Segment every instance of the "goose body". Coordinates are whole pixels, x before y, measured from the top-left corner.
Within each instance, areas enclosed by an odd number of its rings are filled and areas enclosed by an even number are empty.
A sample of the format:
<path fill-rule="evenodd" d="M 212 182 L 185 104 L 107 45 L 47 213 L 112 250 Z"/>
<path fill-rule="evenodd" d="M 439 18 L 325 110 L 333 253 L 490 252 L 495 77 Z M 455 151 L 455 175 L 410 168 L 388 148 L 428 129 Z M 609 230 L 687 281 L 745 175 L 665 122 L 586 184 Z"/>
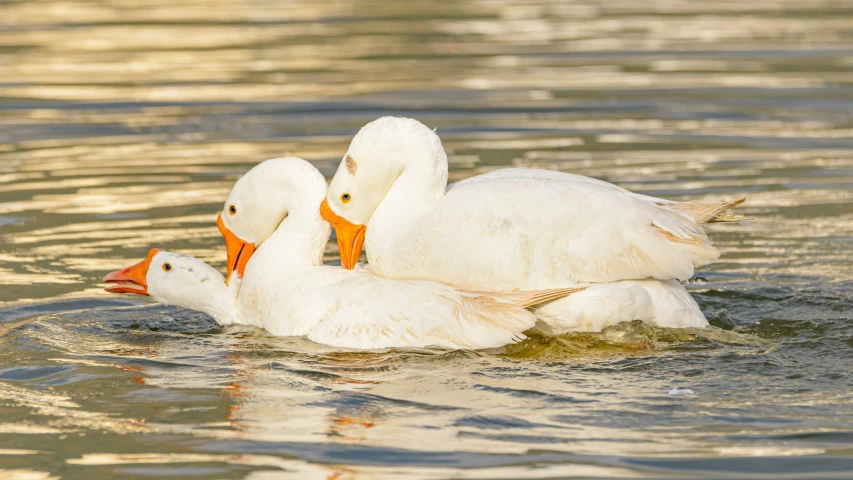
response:
<path fill-rule="evenodd" d="M 590 285 L 585 289 L 566 297 L 541 306 L 536 312 L 538 318 L 537 329 L 547 334 L 553 335 L 571 332 L 597 332 L 622 322 L 640 320 L 651 325 L 667 328 L 704 328 L 710 325 L 695 301 L 681 283 L 674 279 L 666 280 L 645 279 L 647 280 L 632 280 Z"/>
<path fill-rule="evenodd" d="M 535 326 L 537 317 L 522 305 L 496 295 L 492 296 L 462 292 L 447 286 L 428 281 L 383 279 L 369 273 L 350 271 L 326 265 L 308 266 L 289 265 L 285 268 L 268 268 L 274 265 L 288 265 L 277 257 L 274 241 L 260 248 L 249 263 L 241 282 L 237 305 L 243 322 L 260 327 L 280 336 L 305 336 L 316 342 L 343 347 L 364 349 L 394 347 L 432 347 L 476 349 L 496 347 L 516 342 L 524 338 L 523 332 Z"/>
<path fill-rule="evenodd" d="M 294 269 L 256 281 L 250 272 L 240 287 L 228 286 L 220 273 L 202 261 L 185 255 L 154 249 L 143 262 L 107 276 L 105 281 L 114 285 L 107 289 L 112 292 L 147 294 L 159 302 L 208 313 L 221 325 L 238 324 L 257 326 L 279 336 L 305 336 L 313 341 L 333 346 L 360 349 L 432 346 L 455 349 L 477 349 L 503 346 L 525 338 L 523 332 L 535 326 L 536 316 L 521 305 L 482 295 L 464 293 L 445 286 L 425 281 L 401 281 L 380 279 L 367 273 L 351 272 L 339 268 L 322 266 Z M 144 282 L 133 283 L 133 276 L 145 278 Z"/>
<path fill-rule="evenodd" d="M 356 263 L 363 240 L 371 267 L 377 275 L 390 278 L 419 278 L 445 283 L 459 288 L 494 291 L 563 287 L 569 285 L 648 279 L 689 279 L 697 268 L 718 259 L 719 251 L 711 244 L 699 223 L 740 218 L 725 213 L 737 203 L 682 203 L 636 194 L 607 182 L 568 173 L 531 169 L 504 169 L 466 179 L 447 188 L 447 158 L 437 134 L 413 119 L 385 117 L 368 124 L 355 136 L 332 181 L 321 212 L 336 228 L 343 265 L 351 267 Z"/>
<path fill-rule="evenodd" d="M 698 267 L 708 265 L 719 257 L 719 250 L 712 245 L 700 224 L 745 219 L 728 211 L 744 200 L 712 202 L 677 202 L 634 193 L 604 181 L 568 173 L 534 169 L 501 169 L 447 186 L 447 158 L 437 134 L 414 119 L 383 117 L 366 125 L 356 134 L 330 185 L 326 200 L 321 205 L 321 214 L 335 227 L 343 267 L 354 268 L 364 244 L 371 269 L 381 277 L 426 279 L 469 290 L 506 291 L 589 286 L 583 293 L 554 302 L 545 308 L 556 330 L 596 330 L 623 320 L 643 320 L 660 326 L 681 327 L 707 326 L 707 321 L 679 281 L 691 278 Z"/>
<path fill-rule="evenodd" d="M 511 169 L 478 176 L 452 185 L 444 197 L 416 221 L 404 226 L 392 220 L 397 214 L 388 216 L 382 203 L 368 224 L 366 242 L 370 264 L 377 275 L 390 278 L 418 278 L 444 282 L 459 288 L 487 290 L 537 289 L 571 285 L 645 279 L 690 279 L 695 269 L 718 259 L 719 253 L 696 222 L 686 214 L 603 182 L 571 174 L 525 169 Z"/>

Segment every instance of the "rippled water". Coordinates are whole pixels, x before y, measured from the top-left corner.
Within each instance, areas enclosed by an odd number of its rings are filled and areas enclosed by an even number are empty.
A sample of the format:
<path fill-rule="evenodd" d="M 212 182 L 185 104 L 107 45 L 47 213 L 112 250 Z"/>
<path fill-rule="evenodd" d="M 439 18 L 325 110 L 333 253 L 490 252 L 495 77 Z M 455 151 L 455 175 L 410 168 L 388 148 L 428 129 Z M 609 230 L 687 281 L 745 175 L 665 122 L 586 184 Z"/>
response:
<path fill-rule="evenodd" d="M 0 4 L 0 470 L 0 478 L 151 476 L 209 478 L 544 478 L 581 477 L 754 478 L 845 478 L 853 471 L 853 324 L 853 259 L 853 4 L 841 1 L 593 2 L 342 2 L 195 1 L 185 2 L 115 0 L 51 1 Z M 367 353 L 340 351 L 243 327 L 221 328 L 201 314 L 150 304 L 143 298 L 103 294 L 97 283 L 106 272 L 136 262 L 154 245 L 189 253 L 223 268 L 225 249 L 212 221 L 234 179 L 262 159 L 299 154 L 331 175 L 357 127 L 383 114 L 411 115 L 438 129 L 450 154 L 453 180 L 512 164 L 558 169 L 602 178 L 639 192 L 677 199 L 749 197 L 742 212 L 756 218 L 751 227 L 720 225 L 712 233 L 724 256 L 689 285 L 714 328 L 706 331 L 665 331 L 627 323 L 600 334 L 537 338 L 494 352 L 407 350 Z"/>

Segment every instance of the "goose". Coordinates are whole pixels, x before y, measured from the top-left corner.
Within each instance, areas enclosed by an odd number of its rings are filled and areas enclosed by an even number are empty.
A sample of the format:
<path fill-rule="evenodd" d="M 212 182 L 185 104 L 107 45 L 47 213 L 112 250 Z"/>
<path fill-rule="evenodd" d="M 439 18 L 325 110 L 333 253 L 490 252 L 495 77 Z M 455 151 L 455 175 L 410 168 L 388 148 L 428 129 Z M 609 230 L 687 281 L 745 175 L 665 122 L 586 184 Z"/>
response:
<path fill-rule="evenodd" d="M 292 273 L 293 269 L 321 268 L 331 278 L 344 278 L 340 272 L 348 270 L 323 265 L 323 256 L 331 228 L 317 208 L 326 197 L 326 184 L 322 175 L 311 163 L 290 159 L 274 159 L 261 163 L 236 182 L 225 203 L 217 222 L 225 239 L 227 254 L 227 278 L 242 282 L 240 303 L 248 303 L 277 293 L 280 288 L 295 289 L 304 281 L 300 276 Z M 706 327 L 708 323 L 695 301 L 680 283 L 673 279 L 659 280 L 641 278 L 603 284 L 572 282 L 551 288 L 481 288 L 484 284 L 468 283 L 472 288 L 456 288 L 466 292 L 479 292 L 488 297 L 514 295 L 523 297 L 567 291 L 572 294 L 552 296 L 534 305 L 523 299 L 521 303 L 533 307 L 537 319 L 536 328 L 551 335 L 575 331 L 598 331 L 624 321 L 639 320 L 662 327 Z M 449 254 L 447 259 L 435 259 L 446 263 L 462 261 L 457 255 Z M 299 306 L 299 298 L 293 297 L 293 304 Z M 374 295 L 372 291 L 364 290 L 363 295 Z M 371 282 L 378 282 L 377 276 L 371 275 Z M 357 272 L 364 273 L 365 267 L 358 267 Z"/>
<path fill-rule="evenodd" d="M 607 182 L 569 173 L 532 169 L 503 169 L 469 178 L 447 187 L 448 163 L 439 136 L 417 120 L 397 117 L 383 117 L 364 126 L 353 139 L 329 186 L 327 198 L 321 204 L 321 215 L 335 227 L 343 267 L 354 268 L 364 244 L 371 270 L 381 277 L 426 279 L 465 289 L 505 291 L 563 287 L 568 285 L 647 279 L 690 279 L 696 269 L 718 259 L 720 252 L 711 243 L 699 223 L 746 220 L 727 211 L 742 202 L 677 202 L 636 194 Z"/>
<path fill-rule="evenodd" d="M 322 256 L 332 228 L 319 215 L 318 207 L 326 192 L 325 178 L 309 162 L 293 157 L 265 161 L 238 180 L 217 223 L 226 239 L 229 256 L 228 279 L 201 260 L 153 248 L 142 262 L 105 276 L 108 292 L 148 295 L 159 302 L 205 312 L 222 325 L 235 323 L 258 326 L 278 336 L 304 336 L 313 341 L 337 347 L 364 349 L 430 346 L 453 349 L 481 349 L 498 347 L 525 339 L 523 332 L 535 326 L 538 317 L 526 308 L 565 296 L 579 290 L 572 288 L 520 293 L 492 294 L 460 291 L 431 281 L 383 279 L 364 271 L 352 271 L 322 264 Z M 247 255 L 246 244 L 234 255 L 234 235 L 242 235 L 258 245 Z"/>

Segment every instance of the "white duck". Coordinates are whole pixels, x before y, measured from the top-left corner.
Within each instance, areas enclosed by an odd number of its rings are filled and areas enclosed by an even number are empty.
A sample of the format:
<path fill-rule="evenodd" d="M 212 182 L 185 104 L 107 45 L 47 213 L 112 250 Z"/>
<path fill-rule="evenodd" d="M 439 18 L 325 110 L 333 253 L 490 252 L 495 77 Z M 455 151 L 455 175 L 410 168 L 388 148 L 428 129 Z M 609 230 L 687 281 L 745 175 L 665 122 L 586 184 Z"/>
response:
<path fill-rule="evenodd" d="M 354 268 L 364 242 L 372 271 L 381 277 L 428 279 L 464 289 L 490 291 L 528 290 L 646 279 L 660 280 L 590 289 L 547 307 L 555 322 L 569 330 L 608 327 L 615 318 L 634 318 L 665 326 L 699 326 L 707 323 L 693 300 L 677 281 L 692 278 L 695 268 L 709 264 L 719 256 L 719 251 L 711 244 L 699 223 L 744 220 L 727 212 L 741 202 L 681 203 L 635 194 L 607 182 L 568 173 L 530 169 L 504 169 L 473 177 L 447 187 L 447 158 L 438 135 L 415 119 L 384 117 L 365 125 L 355 136 L 332 181 L 320 213 L 335 227 L 344 268 Z M 608 307 L 602 312 L 588 308 L 595 303 Z M 577 324 L 580 313 L 589 318 Z M 672 305 L 684 306 L 672 312 Z"/>
<path fill-rule="evenodd" d="M 505 169 L 470 178 L 446 188 L 448 163 L 438 135 L 418 121 L 406 118 L 384 117 L 365 125 L 355 136 L 330 185 L 327 199 L 321 207 L 322 214 L 336 229 L 343 266 L 353 268 L 360 254 L 361 242 L 365 242 L 370 266 L 377 275 L 390 278 L 418 278 L 442 282 L 458 288 L 499 291 L 561 287 L 582 283 L 599 283 L 650 278 L 687 280 L 693 276 L 694 269 L 718 259 L 719 251 L 711 244 L 697 221 L 742 220 L 724 213 L 738 203 L 680 203 L 636 194 L 600 180 L 561 172 L 530 169 Z"/>
<path fill-rule="evenodd" d="M 578 289 L 567 289 L 507 294 L 482 294 L 461 292 L 449 287 L 430 281 L 382 279 L 371 274 L 321 265 L 331 227 L 319 216 L 318 207 L 326 192 L 325 179 L 310 163 L 294 157 L 267 161 L 255 167 L 236 183 L 218 223 L 226 238 L 229 255 L 230 290 L 221 274 L 201 261 L 194 258 L 154 249 L 143 262 L 106 276 L 105 282 L 117 284 L 108 288 L 110 292 L 148 294 L 158 301 L 208 313 L 221 324 L 238 323 L 258 326 L 280 336 L 305 336 L 314 341 L 335 346 L 364 349 L 413 346 L 431 346 L 474 349 L 497 347 L 524 339 L 523 332 L 536 324 L 536 316 L 524 307 L 567 295 Z M 257 249 L 243 241 L 235 254 L 235 233 L 257 244 Z"/>
<path fill-rule="evenodd" d="M 303 279 L 289 273 L 294 263 L 300 268 L 316 267 L 322 264 L 325 243 L 330 231 L 329 226 L 310 206 L 320 204 L 325 195 L 325 184 L 320 173 L 305 161 L 298 162 L 299 169 L 283 160 L 270 160 L 257 166 L 235 184 L 218 222 L 227 243 L 229 279 L 232 271 L 243 278 L 240 302 L 261 301 L 267 296 L 276 295 L 279 288 L 290 289 L 289 283 L 301 284 Z M 589 285 L 571 282 L 561 288 L 588 287 L 564 298 L 537 305 L 535 312 L 541 321 L 540 328 L 550 333 L 573 331 L 596 331 L 623 321 L 642 320 L 654 325 L 669 327 L 703 327 L 708 325 L 698 306 L 681 284 L 674 280 L 635 280 L 609 284 Z M 519 287 L 518 296 L 535 295 L 540 289 Z M 448 259 L 435 259 L 444 263 L 465 261 L 454 254 L 448 254 Z M 325 267 L 321 270 L 336 279 L 342 270 Z M 471 288 L 472 291 L 501 291 L 494 289 Z M 371 291 L 364 290 L 362 295 L 373 295 Z M 299 300 L 294 298 L 295 305 L 299 306 Z M 512 287 L 504 291 L 518 291 Z"/>

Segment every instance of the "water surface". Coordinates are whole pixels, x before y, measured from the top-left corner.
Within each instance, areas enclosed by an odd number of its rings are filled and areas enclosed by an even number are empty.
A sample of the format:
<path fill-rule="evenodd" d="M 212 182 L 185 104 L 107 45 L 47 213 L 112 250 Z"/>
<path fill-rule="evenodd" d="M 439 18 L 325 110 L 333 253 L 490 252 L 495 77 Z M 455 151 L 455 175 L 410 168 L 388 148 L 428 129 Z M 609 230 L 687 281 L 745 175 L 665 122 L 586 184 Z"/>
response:
<path fill-rule="evenodd" d="M 673 478 L 847 478 L 853 470 L 853 407 L 851 389 L 853 281 L 853 5 L 839 1 L 701 2 L 666 0 L 651 3 L 479 1 L 352 2 L 164 1 L 97 0 L 74 2 L 49 1 L 0 4 L 0 418 L 0 476 L 82 478 L 469 478 L 659 477 Z M 213 222 L 230 187 L 241 174 L 263 159 L 298 154 L 331 177 L 352 135 L 366 122 L 386 114 L 413 116 L 439 131 L 450 157 L 452 181 L 508 165 L 557 169 L 602 178 L 638 192 L 676 199 L 749 198 L 742 212 L 756 218 L 751 226 L 719 225 L 711 233 L 724 255 L 688 285 L 714 328 L 706 331 L 659 330 L 627 323 L 601 333 L 538 338 L 494 352 L 403 350 L 366 353 L 331 349 L 297 338 L 277 338 L 246 327 L 221 328 L 203 315 L 102 292 L 97 284 L 106 272 L 137 262 L 152 245 L 182 251 L 224 268 L 224 247 Z M 337 262 L 336 248 L 329 244 L 327 261 Z"/>

